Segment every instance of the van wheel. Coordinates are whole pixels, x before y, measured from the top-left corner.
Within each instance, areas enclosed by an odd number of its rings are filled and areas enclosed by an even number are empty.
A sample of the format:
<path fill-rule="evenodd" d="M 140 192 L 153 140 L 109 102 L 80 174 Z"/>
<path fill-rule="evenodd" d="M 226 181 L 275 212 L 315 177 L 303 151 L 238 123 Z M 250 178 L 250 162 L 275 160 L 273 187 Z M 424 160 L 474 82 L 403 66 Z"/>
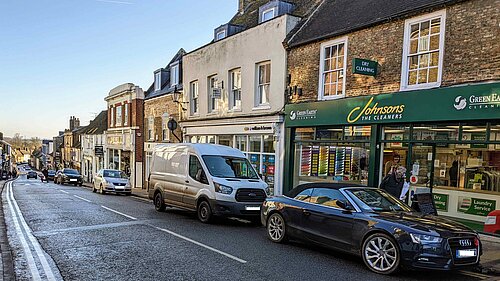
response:
<path fill-rule="evenodd" d="M 166 207 L 166 206 L 163 199 L 161 192 L 157 192 L 154 197 L 154 202 L 155 210 L 159 212 L 164 212 Z"/>
<path fill-rule="evenodd" d="M 213 217 L 213 215 L 209 204 L 206 200 L 202 200 L 198 205 L 197 211 L 198 219 L 203 223 L 209 223 L 212 221 Z"/>

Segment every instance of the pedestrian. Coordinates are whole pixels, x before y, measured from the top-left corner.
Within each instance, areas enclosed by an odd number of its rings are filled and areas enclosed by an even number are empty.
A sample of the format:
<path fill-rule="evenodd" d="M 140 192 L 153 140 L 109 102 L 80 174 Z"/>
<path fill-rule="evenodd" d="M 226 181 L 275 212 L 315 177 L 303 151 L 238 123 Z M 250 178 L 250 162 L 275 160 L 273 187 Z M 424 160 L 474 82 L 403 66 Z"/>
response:
<path fill-rule="evenodd" d="M 17 171 L 18 170 L 14 169 L 12 174 L 14 179 L 17 178 Z"/>
<path fill-rule="evenodd" d="M 45 179 L 48 183 L 48 171 L 44 166 L 44 169 L 42 171 L 43 177 L 44 175 L 44 181 Z"/>
<path fill-rule="evenodd" d="M 453 162 L 451 167 L 449 170 L 450 185 L 453 187 L 457 187 L 458 179 L 458 161 L 456 160 L 454 161 Z"/>
<path fill-rule="evenodd" d="M 405 180 L 406 168 L 402 166 L 398 166 L 390 173 L 383 179 L 379 187 L 395 197 L 396 198 L 400 198 L 402 189 L 403 189 L 403 185 L 405 184 Z"/>

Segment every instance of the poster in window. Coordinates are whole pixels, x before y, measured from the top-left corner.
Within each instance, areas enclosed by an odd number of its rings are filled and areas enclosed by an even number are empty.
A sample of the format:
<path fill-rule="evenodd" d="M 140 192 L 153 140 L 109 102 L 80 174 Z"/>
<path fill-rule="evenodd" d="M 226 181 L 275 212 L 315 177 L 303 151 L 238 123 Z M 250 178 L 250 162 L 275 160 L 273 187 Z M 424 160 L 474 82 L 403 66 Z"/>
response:
<path fill-rule="evenodd" d="M 462 139 L 460 140 L 465 141 L 470 141 L 472 137 L 471 134 L 472 133 L 463 133 L 462 135 Z M 470 144 L 456 144 L 455 148 L 466 149 L 466 148 L 470 148 Z"/>

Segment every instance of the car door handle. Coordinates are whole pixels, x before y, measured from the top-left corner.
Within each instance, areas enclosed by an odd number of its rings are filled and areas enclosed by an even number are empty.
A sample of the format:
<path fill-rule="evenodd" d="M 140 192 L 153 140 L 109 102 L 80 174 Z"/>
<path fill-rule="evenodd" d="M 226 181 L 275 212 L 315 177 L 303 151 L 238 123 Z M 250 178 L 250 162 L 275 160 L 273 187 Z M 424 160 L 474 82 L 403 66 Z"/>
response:
<path fill-rule="evenodd" d="M 185 183 L 189 183 L 189 180 L 185 180 Z"/>
<path fill-rule="evenodd" d="M 303 212 L 304 215 L 307 216 L 311 215 L 311 212 L 307 210 L 304 209 Z"/>

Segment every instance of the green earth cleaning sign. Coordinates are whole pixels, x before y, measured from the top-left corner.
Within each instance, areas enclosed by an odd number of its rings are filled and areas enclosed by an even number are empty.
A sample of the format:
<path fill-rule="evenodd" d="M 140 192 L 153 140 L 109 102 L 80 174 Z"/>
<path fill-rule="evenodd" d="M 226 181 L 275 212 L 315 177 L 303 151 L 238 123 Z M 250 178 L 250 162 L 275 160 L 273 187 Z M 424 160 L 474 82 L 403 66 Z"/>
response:
<path fill-rule="evenodd" d="M 496 201 L 492 200 L 481 199 L 475 198 L 465 197 L 459 196 L 458 201 L 457 211 L 462 213 L 482 216 L 486 216 L 492 211 L 496 210 Z"/>
<path fill-rule="evenodd" d="M 359 74 L 372 76 L 376 76 L 378 63 L 376 61 L 366 60 L 367 59 L 354 58 L 353 61 L 353 74 Z"/>
<path fill-rule="evenodd" d="M 444 211 L 448 211 L 448 200 L 449 196 L 445 194 L 441 194 L 433 193 L 433 197 L 435 204 L 436 209 L 439 210 Z"/>

